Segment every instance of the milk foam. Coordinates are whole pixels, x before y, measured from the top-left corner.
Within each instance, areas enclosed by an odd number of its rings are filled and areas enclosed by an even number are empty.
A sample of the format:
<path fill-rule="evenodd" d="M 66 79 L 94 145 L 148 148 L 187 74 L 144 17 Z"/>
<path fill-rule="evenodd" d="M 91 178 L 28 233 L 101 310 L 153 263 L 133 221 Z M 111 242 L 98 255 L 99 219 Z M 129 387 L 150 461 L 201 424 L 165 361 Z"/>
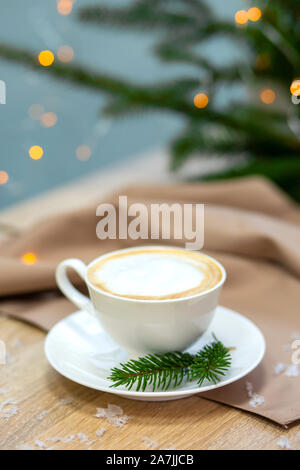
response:
<path fill-rule="evenodd" d="M 120 295 L 137 296 L 164 296 L 183 291 L 193 288 L 200 284 L 203 278 L 202 272 L 194 266 L 180 259 L 173 258 L 167 255 L 163 256 L 159 254 L 151 253 L 112 259 L 103 265 L 100 270 L 94 273 L 94 280 L 104 284 L 109 291 Z"/>
<path fill-rule="evenodd" d="M 221 272 L 216 263 L 201 254 L 179 250 L 140 249 L 140 250 L 117 253 L 99 260 L 90 269 L 88 275 L 91 282 L 101 289 L 116 295 L 133 298 L 149 299 L 154 298 L 174 298 L 197 293 L 209 289 L 221 279 Z"/>

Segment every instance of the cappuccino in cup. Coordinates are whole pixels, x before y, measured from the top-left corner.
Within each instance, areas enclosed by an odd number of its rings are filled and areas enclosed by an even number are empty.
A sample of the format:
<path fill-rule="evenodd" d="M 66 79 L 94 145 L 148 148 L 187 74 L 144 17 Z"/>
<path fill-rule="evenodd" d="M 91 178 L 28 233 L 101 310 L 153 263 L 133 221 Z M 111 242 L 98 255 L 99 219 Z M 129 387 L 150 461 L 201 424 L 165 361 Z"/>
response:
<path fill-rule="evenodd" d="M 219 283 L 222 277 L 222 272 L 220 268 L 211 258 L 199 253 L 173 248 L 153 248 L 137 249 L 123 252 L 119 252 L 106 256 L 95 263 L 88 269 L 87 276 L 90 282 L 99 289 L 113 295 L 138 300 L 160 300 L 177 299 L 192 296 L 209 290 Z"/>
<path fill-rule="evenodd" d="M 220 263 L 212 258 L 201 253 L 174 247 L 158 246 L 147 246 L 120 250 L 105 254 L 94 260 L 87 267 L 80 259 L 69 259 L 61 262 L 57 268 L 56 277 L 58 285 L 63 293 L 80 309 L 88 312 L 100 321 L 103 328 L 115 343 L 128 353 L 128 358 L 135 358 L 143 354 L 186 350 L 206 331 L 214 316 L 222 286 L 226 278 L 226 272 Z M 85 282 L 89 291 L 89 297 L 85 296 L 73 286 L 68 276 L 68 269 L 73 269 Z"/>

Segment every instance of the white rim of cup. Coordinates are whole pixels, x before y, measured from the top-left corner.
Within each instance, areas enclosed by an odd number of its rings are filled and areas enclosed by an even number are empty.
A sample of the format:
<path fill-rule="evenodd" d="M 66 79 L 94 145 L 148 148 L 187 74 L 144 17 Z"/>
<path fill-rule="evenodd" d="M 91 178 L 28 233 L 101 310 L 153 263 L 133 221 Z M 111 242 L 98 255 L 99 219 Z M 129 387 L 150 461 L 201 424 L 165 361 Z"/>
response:
<path fill-rule="evenodd" d="M 181 302 L 185 301 L 189 299 L 195 299 L 199 297 L 203 297 L 211 293 L 223 285 L 226 280 L 227 276 L 226 270 L 221 263 L 214 258 L 206 254 L 199 252 L 198 253 L 211 260 L 219 267 L 222 273 L 222 278 L 215 286 L 208 290 L 191 296 L 182 297 L 174 299 L 163 299 L 159 300 L 155 299 L 136 299 L 132 298 L 124 297 L 120 295 L 115 295 L 102 290 L 91 283 L 87 277 L 87 273 L 90 267 L 91 267 L 100 260 L 106 257 L 111 256 L 111 253 L 116 253 L 140 250 L 151 249 L 173 249 L 180 250 L 186 252 L 193 252 L 187 249 L 175 246 L 163 245 L 143 245 L 137 247 L 125 248 L 118 250 L 114 250 L 110 252 L 104 254 L 100 256 L 87 265 L 85 276 L 85 281 L 88 286 L 92 289 L 99 293 L 115 299 L 129 302 L 150 303 L 170 303 Z"/>

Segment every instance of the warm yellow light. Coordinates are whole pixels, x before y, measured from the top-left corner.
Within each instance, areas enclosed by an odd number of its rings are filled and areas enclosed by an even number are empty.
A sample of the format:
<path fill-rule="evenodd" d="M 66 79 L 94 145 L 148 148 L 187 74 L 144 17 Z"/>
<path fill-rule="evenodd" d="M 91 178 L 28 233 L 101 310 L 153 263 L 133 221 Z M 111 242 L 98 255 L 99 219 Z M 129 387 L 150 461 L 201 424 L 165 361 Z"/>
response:
<path fill-rule="evenodd" d="M 36 263 L 37 261 L 37 257 L 34 253 L 28 252 L 29 253 L 25 253 L 21 258 L 21 260 L 24 264 L 28 265 L 32 265 Z"/>
<path fill-rule="evenodd" d="M 45 51 L 41 51 L 38 57 L 39 62 L 42 66 L 46 67 L 51 66 L 54 61 L 54 55 L 51 51 L 47 50 L 43 50 Z"/>
<path fill-rule="evenodd" d="M 57 120 L 57 116 L 55 113 L 51 112 L 46 112 L 48 113 L 44 113 L 41 117 L 41 122 L 43 126 L 48 128 L 53 126 L 56 124 Z"/>
<path fill-rule="evenodd" d="M 44 153 L 44 152 L 41 146 L 35 145 L 36 146 L 32 146 L 29 150 L 29 154 L 30 158 L 34 160 L 38 160 L 41 159 Z"/>
<path fill-rule="evenodd" d="M 194 100 L 194 104 L 197 108 L 202 109 L 206 107 L 208 105 L 209 99 L 207 95 L 203 93 L 198 93 L 200 94 L 195 95 Z"/>
<path fill-rule="evenodd" d="M 58 49 L 57 54 L 58 59 L 62 62 L 69 62 L 73 60 L 74 56 L 74 52 L 72 48 L 70 46 L 66 45 L 64 46 L 62 46 Z"/>
<path fill-rule="evenodd" d="M 57 4 L 57 8 L 58 12 L 62 15 L 66 15 L 70 14 L 72 10 L 73 4 L 72 0 L 58 0 Z"/>
<path fill-rule="evenodd" d="M 261 18 L 262 14 L 261 10 L 259 8 L 255 7 L 248 9 L 248 19 L 254 22 L 258 21 Z"/>
<path fill-rule="evenodd" d="M 34 120 L 39 120 L 44 111 L 44 108 L 39 104 L 34 104 L 32 105 L 31 105 L 28 111 L 29 116 Z"/>
<path fill-rule="evenodd" d="M 6 171 L 0 171 L 0 185 L 4 185 L 8 182 L 9 178 L 9 177 Z"/>
<path fill-rule="evenodd" d="M 247 11 L 243 10 L 240 10 L 236 12 L 235 16 L 235 20 L 237 24 L 243 25 L 247 23 L 248 21 L 248 15 Z"/>
<path fill-rule="evenodd" d="M 276 97 L 276 96 L 275 92 L 271 89 L 264 89 L 260 94 L 261 101 L 266 104 L 271 104 L 275 101 Z"/>
<path fill-rule="evenodd" d="M 290 87 L 291 94 L 297 97 L 300 96 L 300 79 L 297 79 L 293 81 Z"/>
<path fill-rule="evenodd" d="M 81 161 L 86 161 L 90 158 L 91 154 L 91 149 L 86 145 L 81 145 L 83 146 L 79 146 L 76 150 L 76 154 L 77 158 Z"/>

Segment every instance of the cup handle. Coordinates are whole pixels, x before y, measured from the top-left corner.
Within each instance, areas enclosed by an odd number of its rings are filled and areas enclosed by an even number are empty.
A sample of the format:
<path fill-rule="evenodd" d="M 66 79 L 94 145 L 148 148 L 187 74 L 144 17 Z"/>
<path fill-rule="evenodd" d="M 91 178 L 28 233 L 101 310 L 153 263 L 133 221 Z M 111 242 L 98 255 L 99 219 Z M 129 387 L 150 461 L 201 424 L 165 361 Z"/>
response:
<path fill-rule="evenodd" d="M 93 306 L 91 300 L 86 296 L 81 293 L 73 286 L 68 277 L 67 273 L 67 269 L 72 268 L 85 282 L 85 276 L 87 267 L 81 260 L 77 259 L 68 259 L 61 262 L 58 266 L 56 270 L 56 280 L 59 288 L 66 297 L 80 309 L 88 312 L 94 314 Z"/>

